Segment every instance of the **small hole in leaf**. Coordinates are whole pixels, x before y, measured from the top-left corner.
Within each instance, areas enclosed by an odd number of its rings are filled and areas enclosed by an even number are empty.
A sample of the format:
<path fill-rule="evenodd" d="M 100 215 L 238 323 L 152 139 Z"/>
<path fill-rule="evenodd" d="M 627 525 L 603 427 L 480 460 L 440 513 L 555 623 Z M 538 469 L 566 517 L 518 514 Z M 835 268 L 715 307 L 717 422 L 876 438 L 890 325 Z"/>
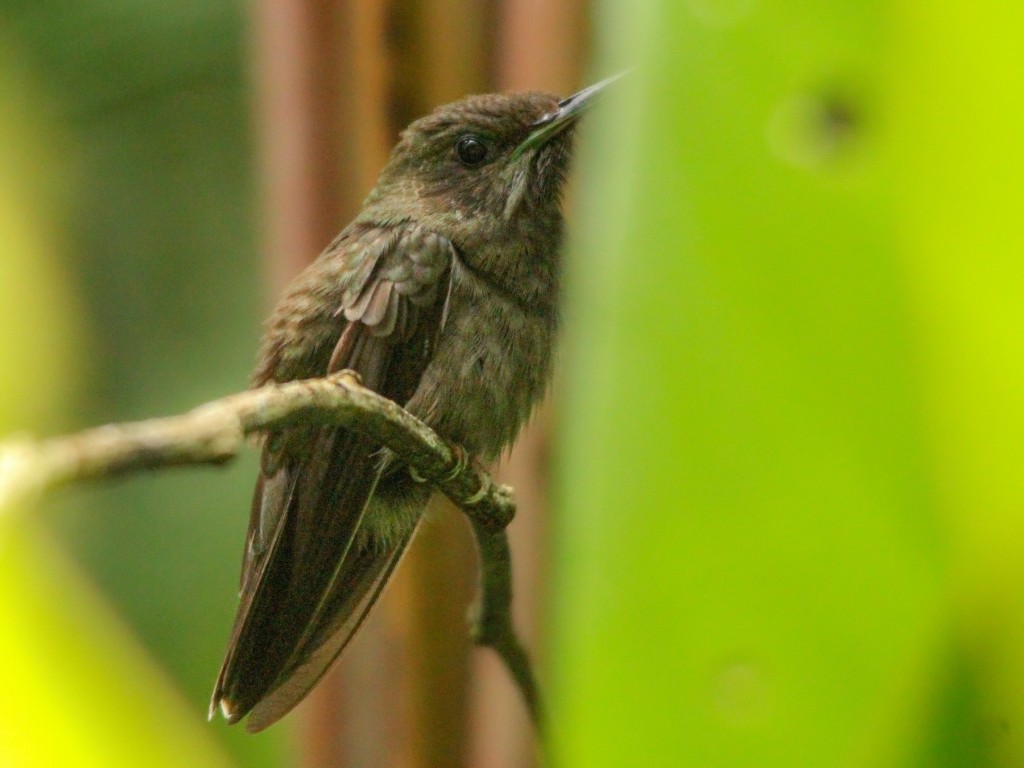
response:
<path fill-rule="evenodd" d="M 815 94 L 803 93 L 782 102 L 771 116 L 767 128 L 768 143 L 774 153 L 791 164 L 806 168 L 820 168 L 838 159 L 849 152 L 861 131 L 863 123 L 862 111 L 854 98 L 839 90 L 826 90 Z"/>

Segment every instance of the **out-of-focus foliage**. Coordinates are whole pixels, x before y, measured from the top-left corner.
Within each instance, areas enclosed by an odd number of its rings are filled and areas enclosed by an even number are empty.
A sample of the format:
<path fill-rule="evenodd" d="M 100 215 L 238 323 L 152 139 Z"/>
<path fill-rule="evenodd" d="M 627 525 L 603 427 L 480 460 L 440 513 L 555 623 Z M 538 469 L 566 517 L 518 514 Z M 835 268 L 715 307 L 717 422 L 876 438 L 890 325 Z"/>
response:
<path fill-rule="evenodd" d="M 45 258 L 24 257 L 15 232 L 6 233 L 0 263 L 0 298 L 19 321 L 5 324 L 0 346 L 4 386 L 1 408 L 15 411 L 3 426 L 51 433 L 88 425 L 173 413 L 245 386 L 255 349 L 263 300 L 259 251 L 254 238 L 252 164 L 242 5 L 233 0 L 115 1 L 10 0 L 0 4 L 0 39 L 10 54 L 0 65 L 0 78 L 13 68 L 24 74 L 24 98 L 39 118 L 11 129 L 37 142 L 0 143 L 0 165 L 22 174 L 0 193 L 18 205 L 2 212 L 23 228 L 31 222 L 45 240 Z M 169 722 L 187 719 L 200 726 L 233 616 L 254 456 L 223 472 L 200 471 L 139 478 L 77 490 L 48 507 L 58 540 L 73 554 L 182 693 L 186 705 Z M 223 741 L 241 765 L 280 765 L 286 726 L 255 737 L 219 722 L 201 727 Z M 124 728 L 124 744 L 133 744 L 143 714 L 106 725 Z M 41 202 L 27 193 L 43 177 L 48 198 Z M 136 693 L 160 675 L 122 673 L 137 680 Z M 182 738 L 181 764 L 195 764 Z M 154 707 L 175 699 L 155 690 Z M 88 706 L 83 701 L 51 703 L 54 708 Z M 40 134 L 38 124 L 50 126 L 58 140 Z M 67 404 L 59 414 L 44 405 L 56 401 Z M 69 402 L 66 389 L 73 381 L 76 398 Z M 96 727 L 111 711 L 95 712 Z"/>
<path fill-rule="evenodd" d="M 1016 766 L 1024 764 L 1024 229 L 1020 223 L 1024 173 L 1024 9 L 1010 1 L 939 7 L 919 0 L 896 2 L 770 3 L 757 0 L 646 0 L 600 4 L 604 74 L 629 64 L 641 65 L 595 118 L 584 153 L 583 212 L 574 250 L 568 323 L 569 394 L 558 554 L 555 750 L 562 766 Z"/>
<path fill-rule="evenodd" d="M 54 766 L 136 766 L 140 768 L 189 765 L 198 768 L 230 765 L 209 729 L 204 728 L 117 618 L 35 525 L 0 521 L 0 616 L 4 630 L 0 635 L 0 665 L 5 670 L 0 686 L 0 765 L 16 768 L 50 768 Z M 4 509 L 6 516 L 20 511 Z"/>
<path fill-rule="evenodd" d="M 4 253 L 0 261 L 0 312 L 3 318 L 3 364 L 0 368 L 0 427 L 5 431 L 56 422 L 73 390 L 80 363 L 75 342 L 76 331 L 70 317 L 73 307 L 70 291 L 57 266 L 55 234 L 47 229 L 47 175 L 55 170 L 45 153 L 42 126 L 27 113 L 25 90 L 0 39 L 0 147 L 4 147 L 0 173 L 0 239 Z"/>
<path fill-rule="evenodd" d="M 125 630 L 33 521 L 15 519 L 27 510 L 4 509 L 0 511 L 0 739 L 0 765 L 16 768 L 63 766 L 180 766 L 184 757 L 193 766 L 227 765 L 210 734 L 201 731 L 179 697 Z M 76 302 L 59 265 L 59 237 L 53 225 L 59 210 L 52 197 L 57 162 L 49 151 L 57 134 L 29 109 L 30 95 L 8 52 L 0 47 L 0 142 L 5 160 L 0 165 L 0 237 L 5 255 L 0 261 L 0 326 L 4 331 L 0 372 L 0 435 L 16 428 L 52 427 L 66 417 L 67 403 L 75 396 L 81 364 Z"/>

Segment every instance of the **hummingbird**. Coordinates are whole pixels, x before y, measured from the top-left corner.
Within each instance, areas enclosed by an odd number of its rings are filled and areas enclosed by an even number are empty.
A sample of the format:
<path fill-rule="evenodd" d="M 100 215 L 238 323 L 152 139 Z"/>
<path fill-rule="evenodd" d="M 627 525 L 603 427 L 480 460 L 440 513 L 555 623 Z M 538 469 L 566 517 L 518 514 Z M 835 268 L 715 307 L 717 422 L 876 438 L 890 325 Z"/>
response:
<path fill-rule="evenodd" d="M 358 215 L 288 287 L 267 322 L 252 380 L 254 386 L 320 376 L 347 369 L 357 372 L 365 386 L 394 401 L 480 462 L 491 462 L 510 446 L 549 386 L 559 319 L 560 247 L 564 225 L 560 203 L 578 119 L 612 77 L 564 99 L 540 92 L 477 95 L 440 107 L 404 130 Z M 423 517 L 432 489 L 383 446 L 351 429 L 308 422 L 265 435 L 244 548 L 238 611 L 210 704 L 211 718 L 218 708 L 231 724 L 247 717 L 247 731 L 256 732 L 276 722 L 308 694 L 347 645 L 382 592 Z"/>

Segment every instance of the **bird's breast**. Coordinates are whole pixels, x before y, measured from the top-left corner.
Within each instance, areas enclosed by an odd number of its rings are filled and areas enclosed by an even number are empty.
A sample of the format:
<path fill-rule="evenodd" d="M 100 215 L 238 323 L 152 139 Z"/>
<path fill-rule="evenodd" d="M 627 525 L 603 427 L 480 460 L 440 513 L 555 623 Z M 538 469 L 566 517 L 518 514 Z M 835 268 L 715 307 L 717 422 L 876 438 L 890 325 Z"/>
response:
<path fill-rule="evenodd" d="M 438 339 L 437 347 L 418 388 L 406 407 L 442 435 L 487 460 L 492 460 L 512 442 L 547 388 L 551 373 L 556 319 L 546 312 L 535 311 L 477 281 L 460 279 L 455 275 L 445 324 Z"/>

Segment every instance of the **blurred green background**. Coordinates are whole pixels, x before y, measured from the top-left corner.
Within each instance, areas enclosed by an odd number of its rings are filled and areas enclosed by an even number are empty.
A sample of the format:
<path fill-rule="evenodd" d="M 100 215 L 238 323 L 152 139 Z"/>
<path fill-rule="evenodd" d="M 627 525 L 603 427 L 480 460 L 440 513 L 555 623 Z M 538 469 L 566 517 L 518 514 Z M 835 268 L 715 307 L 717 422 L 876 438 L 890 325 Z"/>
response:
<path fill-rule="evenodd" d="M 559 766 L 1024 766 L 1024 337 L 1024 8 L 1009 0 L 964 4 L 734 0 L 599 0 L 593 4 L 593 79 L 638 64 L 586 126 L 573 206 L 550 621 L 554 631 L 545 656 L 552 700 L 552 761 Z M 4 0 L 0 13 L 0 431 L 62 432 L 100 422 L 177 412 L 245 385 L 265 300 L 257 218 L 248 6 L 228 1 Z M 255 737 L 202 719 L 229 625 L 253 464 L 251 456 L 228 468 L 145 476 L 65 493 L 41 510 L 0 520 L 0 765 L 279 765 L 295 763 L 290 723 Z M 435 765 L 408 753 L 396 765 Z M 452 15 L 478 7 L 452 0 Z"/>
<path fill-rule="evenodd" d="M 158 2 L 7 2 L 0 3 L 0 182 L 2 359 L 0 429 L 53 433 L 110 421 L 173 413 L 245 386 L 265 298 L 254 218 L 254 168 L 248 75 L 245 71 L 243 5 L 229 0 Z M 251 456 L 223 471 L 201 470 L 140 477 L 60 495 L 44 518 L 62 549 L 34 530 L 14 533 L 6 561 L 4 634 L 11 642 L 2 666 L 24 672 L 21 686 L 5 675 L 0 712 L 13 712 L 30 686 L 45 708 L 2 719 L 0 733 L 22 744 L 8 758 L 0 736 L 0 765 L 42 765 L 223 765 L 231 752 L 247 765 L 280 765 L 283 730 L 256 737 L 203 723 L 205 705 L 229 629 L 252 466 Z M 87 683 L 58 685 L 76 666 L 59 660 L 66 653 L 106 666 L 109 702 L 100 710 Z M 83 606 L 97 600 L 67 560 L 67 552 L 88 572 L 104 597 L 132 626 L 89 621 Z M 41 731 L 69 735 L 35 756 L 19 723 L 36 720 Z M 37 626 L 12 608 L 15 598 L 30 604 L 52 593 L 59 597 Z M 61 639 L 40 644 L 55 623 L 64 628 Z M 73 610 L 81 623 L 59 618 L 61 609 Z M 139 650 L 144 645 L 161 667 Z"/>
<path fill-rule="evenodd" d="M 1024 9 L 1017 3 L 760 2 L 756 0 L 644 1 L 632 4 L 601 3 L 597 27 L 604 61 L 641 64 L 621 107 L 597 114 L 581 162 L 582 203 L 569 304 L 568 374 L 555 618 L 556 754 L 564 766 L 1024 766 L 1024 246 L 1021 218 L 1024 120 Z"/>

